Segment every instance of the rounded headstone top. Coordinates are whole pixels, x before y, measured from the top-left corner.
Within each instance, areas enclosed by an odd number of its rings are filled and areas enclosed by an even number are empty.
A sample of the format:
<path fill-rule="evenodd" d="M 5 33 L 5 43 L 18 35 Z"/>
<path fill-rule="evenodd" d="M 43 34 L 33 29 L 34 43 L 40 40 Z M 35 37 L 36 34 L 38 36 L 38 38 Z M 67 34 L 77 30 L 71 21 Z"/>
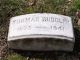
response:
<path fill-rule="evenodd" d="M 19 39 L 28 38 L 53 38 L 66 39 L 72 41 L 74 40 L 74 36 L 73 31 L 72 21 L 70 17 L 68 16 L 61 15 L 57 14 L 47 13 L 32 13 L 34 14 L 29 14 L 12 17 L 10 20 L 10 23 L 8 37 L 8 41 Z"/>

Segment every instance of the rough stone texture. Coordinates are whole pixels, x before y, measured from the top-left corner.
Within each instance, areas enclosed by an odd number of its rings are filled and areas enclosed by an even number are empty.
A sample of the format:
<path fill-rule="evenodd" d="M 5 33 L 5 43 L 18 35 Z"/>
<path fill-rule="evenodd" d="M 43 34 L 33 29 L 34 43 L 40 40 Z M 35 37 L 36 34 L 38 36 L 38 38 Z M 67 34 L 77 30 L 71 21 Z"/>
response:
<path fill-rule="evenodd" d="M 8 41 L 9 43 L 9 47 L 14 49 L 27 50 L 40 51 L 48 51 L 59 50 L 68 51 L 72 51 L 73 49 L 74 42 L 69 41 L 65 40 L 56 39 L 48 38 L 42 38 L 38 39 L 40 38 L 37 38 L 33 39 L 26 39 L 20 40 Z"/>

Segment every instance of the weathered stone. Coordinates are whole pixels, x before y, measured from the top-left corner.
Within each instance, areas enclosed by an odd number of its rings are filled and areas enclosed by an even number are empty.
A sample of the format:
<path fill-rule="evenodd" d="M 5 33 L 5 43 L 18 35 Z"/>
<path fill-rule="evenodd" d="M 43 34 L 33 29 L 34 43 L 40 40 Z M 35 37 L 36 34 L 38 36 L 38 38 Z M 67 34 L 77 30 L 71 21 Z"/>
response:
<path fill-rule="evenodd" d="M 74 38 L 73 29 L 72 22 L 70 17 L 56 14 L 47 13 L 43 13 L 39 14 L 41 13 L 37 13 L 35 14 L 31 14 L 23 15 L 11 18 L 10 23 L 8 38 L 9 47 L 14 49 L 29 50 L 43 51 L 47 51 L 50 50 L 50 51 L 54 50 L 58 50 L 71 51 L 73 50 L 74 42 Z"/>
<path fill-rule="evenodd" d="M 9 47 L 15 49 L 27 50 L 40 51 L 49 51 L 58 50 L 71 51 L 73 50 L 73 46 L 74 42 L 69 41 L 65 40 L 60 39 L 62 40 L 58 39 L 48 38 L 39 38 L 41 39 L 37 38 L 36 39 L 32 38 L 34 39 L 25 39 L 19 40 L 9 41 Z"/>

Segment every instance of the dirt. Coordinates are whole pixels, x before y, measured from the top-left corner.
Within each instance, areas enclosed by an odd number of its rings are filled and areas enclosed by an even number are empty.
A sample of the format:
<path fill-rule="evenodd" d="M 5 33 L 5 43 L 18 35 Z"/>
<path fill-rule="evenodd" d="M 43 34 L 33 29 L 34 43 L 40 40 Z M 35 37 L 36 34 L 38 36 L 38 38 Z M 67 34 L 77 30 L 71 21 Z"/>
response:
<path fill-rule="evenodd" d="M 9 24 L 9 20 L 12 16 L 16 16 L 17 15 L 29 13 L 36 12 L 49 12 L 53 13 L 57 11 L 58 14 L 60 12 L 62 15 L 62 7 L 61 10 L 59 4 L 58 6 L 56 5 L 52 6 L 54 5 L 52 4 L 56 2 L 51 2 L 51 5 L 50 3 L 49 5 L 50 2 L 47 2 L 45 5 L 43 1 L 43 6 L 41 3 L 37 3 L 38 5 L 35 4 L 35 2 L 30 2 L 30 6 L 27 6 L 27 5 L 24 1 L 22 5 L 22 0 L 18 5 L 17 2 L 11 2 L 12 0 L 10 2 L 10 3 L 5 0 L 1 0 L 3 4 L 0 5 L 3 7 L 0 7 L 2 10 L 0 10 L 1 11 L 2 11 L 0 14 L 1 14 L 0 17 L 1 15 L 0 19 L 1 19 L 0 22 L 0 60 L 12 60 L 7 58 L 9 57 L 7 56 L 10 56 L 10 54 L 17 53 L 14 55 L 19 54 L 22 56 L 26 57 L 26 59 L 24 60 L 80 60 L 80 40 L 79 42 L 80 38 L 80 31 L 77 29 L 75 29 L 74 33 L 75 31 L 75 40 L 74 51 L 72 52 L 56 51 L 57 52 L 36 52 L 30 51 L 32 52 L 29 51 L 25 52 L 27 51 L 13 50 L 14 49 L 10 50 L 12 49 L 9 50 L 7 42 L 8 30 Z M 58 9 L 54 7 L 57 6 L 58 8 Z M 16 9 L 16 4 L 18 6 Z M 37 0 L 33 0 L 35 1 Z M 51 1 L 53 0 L 49 0 Z M 61 6 L 63 6 L 62 4 Z M 9 4 L 11 5 L 8 5 Z M 26 7 L 28 8 L 25 8 Z M 9 12 L 6 12 L 7 11 Z M 2 17 L 2 20 L 1 18 Z M 37 59 L 38 58 L 40 59 Z"/>

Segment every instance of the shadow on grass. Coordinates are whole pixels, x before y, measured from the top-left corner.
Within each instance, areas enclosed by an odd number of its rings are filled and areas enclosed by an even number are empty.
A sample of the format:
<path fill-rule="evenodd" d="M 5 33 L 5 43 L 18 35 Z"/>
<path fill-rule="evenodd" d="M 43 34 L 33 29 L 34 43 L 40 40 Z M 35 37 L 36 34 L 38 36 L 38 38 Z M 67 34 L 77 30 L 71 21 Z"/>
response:
<path fill-rule="evenodd" d="M 75 28 L 74 28 L 75 40 L 74 48 L 74 52 L 78 52 L 76 53 L 80 52 L 80 33 L 79 29 Z"/>
<path fill-rule="evenodd" d="M 18 50 L 10 49 L 11 52 L 8 53 L 12 53 L 12 51 L 15 52 L 15 53 L 25 57 L 34 58 L 39 58 L 44 60 L 44 58 L 48 59 L 52 59 L 57 60 L 60 58 L 61 60 L 61 56 L 63 60 L 68 60 L 67 58 L 70 57 L 68 58 L 72 58 L 70 59 L 74 58 L 69 56 L 79 56 L 79 54 L 78 54 L 80 51 L 80 40 L 79 42 L 80 38 L 80 31 L 79 30 L 74 28 L 75 40 L 74 48 L 72 52 L 66 51 L 28 51 Z M 69 57 L 67 57 L 67 56 L 68 56 Z M 64 58 L 65 59 L 63 59 L 63 58 Z"/>

